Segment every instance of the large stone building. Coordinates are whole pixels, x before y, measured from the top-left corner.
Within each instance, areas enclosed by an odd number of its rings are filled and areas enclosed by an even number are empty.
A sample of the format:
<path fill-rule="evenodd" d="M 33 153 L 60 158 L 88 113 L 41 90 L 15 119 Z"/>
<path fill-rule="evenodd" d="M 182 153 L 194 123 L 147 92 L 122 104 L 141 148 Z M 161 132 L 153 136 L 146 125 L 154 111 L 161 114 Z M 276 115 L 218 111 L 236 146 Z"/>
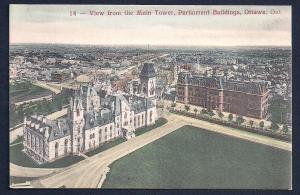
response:
<path fill-rule="evenodd" d="M 177 101 L 182 103 L 187 104 L 197 105 L 208 109 L 228 112 L 237 114 L 239 115 L 257 118 L 265 118 L 267 114 L 268 104 L 268 93 L 267 84 L 264 82 L 247 82 L 228 80 L 223 77 L 210 77 L 202 76 L 188 72 L 182 72 L 178 74 L 177 93 Z"/>
<path fill-rule="evenodd" d="M 70 100 L 70 104 L 68 110 L 68 114 L 62 118 L 51 120 L 43 116 L 33 115 L 24 119 L 24 152 L 34 160 L 39 163 L 50 162 L 67 155 L 77 155 L 94 149 L 101 146 L 104 143 L 120 137 L 125 139 L 129 139 L 135 136 L 135 131 L 146 126 L 153 125 L 157 119 L 155 89 L 155 71 L 152 63 L 145 63 L 142 69 L 139 80 L 139 87 L 135 90 L 131 89 L 131 93 L 119 93 L 109 92 L 100 87 L 92 86 L 82 87 L 78 90 L 74 92 L 74 97 Z"/>

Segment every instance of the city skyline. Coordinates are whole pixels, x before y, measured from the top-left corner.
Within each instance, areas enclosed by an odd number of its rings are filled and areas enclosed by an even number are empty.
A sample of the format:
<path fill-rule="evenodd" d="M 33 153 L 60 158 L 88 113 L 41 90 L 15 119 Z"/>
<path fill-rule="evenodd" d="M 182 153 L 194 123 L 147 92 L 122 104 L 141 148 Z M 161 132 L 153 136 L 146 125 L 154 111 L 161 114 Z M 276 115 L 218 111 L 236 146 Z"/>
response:
<path fill-rule="evenodd" d="M 53 5 L 49 6 L 41 5 L 11 5 L 10 10 L 10 44 L 27 43 L 73 44 L 86 45 L 141 45 L 162 46 L 166 45 L 171 46 L 266 46 L 291 46 L 291 6 L 179 6 L 115 6 L 103 5 L 99 6 L 95 5 L 91 6 L 71 5 Z M 107 12 L 109 10 L 130 10 L 147 9 L 152 11 L 156 9 L 163 10 L 167 10 L 171 8 L 173 10 L 183 9 L 188 10 L 202 10 L 202 11 L 214 9 L 239 10 L 249 9 L 253 10 L 262 9 L 271 9 L 280 10 L 282 14 L 276 15 L 247 15 L 235 16 L 231 15 L 221 16 L 208 15 L 194 16 L 149 16 L 145 15 L 141 16 L 92 16 L 86 15 L 73 17 L 69 15 L 71 10 L 77 10 L 77 12 L 88 12 L 92 10 Z"/>

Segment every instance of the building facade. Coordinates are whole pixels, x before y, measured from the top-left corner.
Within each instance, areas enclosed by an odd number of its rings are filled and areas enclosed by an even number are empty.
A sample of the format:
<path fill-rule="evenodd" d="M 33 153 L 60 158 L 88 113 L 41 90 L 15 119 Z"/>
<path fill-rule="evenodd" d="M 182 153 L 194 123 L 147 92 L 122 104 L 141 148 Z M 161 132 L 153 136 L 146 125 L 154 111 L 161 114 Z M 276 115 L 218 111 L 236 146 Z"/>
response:
<path fill-rule="evenodd" d="M 121 137 L 127 140 L 135 136 L 135 131 L 143 127 L 153 125 L 157 119 L 155 91 L 155 71 L 152 63 L 145 63 L 141 72 L 139 80 L 139 86 L 137 90 L 131 90 L 133 93 L 113 93 L 94 86 L 81 87 L 80 90 L 75 91 L 70 103 L 67 115 L 61 118 L 54 120 L 50 120 L 44 116 L 34 115 L 24 118 L 24 138 L 23 142 L 24 148 L 24 152 L 35 161 L 38 163 L 50 162 L 68 155 L 78 155 L 95 149 L 103 144 L 116 138 Z"/>
<path fill-rule="evenodd" d="M 265 118 L 267 114 L 268 106 L 268 97 L 269 91 L 267 88 L 267 83 L 263 82 L 247 82 L 228 80 L 223 77 L 210 77 L 202 76 L 188 72 L 182 72 L 178 74 L 177 91 L 177 101 L 181 103 L 195 105 L 203 107 L 212 110 L 222 111 L 255 118 Z"/>

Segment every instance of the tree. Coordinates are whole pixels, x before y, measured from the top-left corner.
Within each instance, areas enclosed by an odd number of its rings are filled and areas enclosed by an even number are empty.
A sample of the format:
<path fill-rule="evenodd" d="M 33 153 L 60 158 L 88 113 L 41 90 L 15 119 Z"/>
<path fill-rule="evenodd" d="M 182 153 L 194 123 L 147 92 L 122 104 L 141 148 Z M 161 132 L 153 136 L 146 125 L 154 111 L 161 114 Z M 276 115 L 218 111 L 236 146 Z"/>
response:
<path fill-rule="evenodd" d="M 208 114 L 210 117 L 211 119 L 215 114 L 211 109 L 210 111 L 209 109 Z"/>
<path fill-rule="evenodd" d="M 194 109 L 195 115 L 196 115 L 198 111 L 198 109 L 196 108 Z"/>
<path fill-rule="evenodd" d="M 263 129 L 264 127 L 264 121 L 261 121 L 259 124 L 260 128 Z"/>
<path fill-rule="evenodd" d="M 221 120 L 224 116 L 225 115 L 221 112 L 218 112 L 218 116 Z"/>
<path fill-rule="evenodd" d="M 273 131 L 277 131 L 279 128 L 278 124 L 276 122 L 272 122 L 271 124 L 271 128 Z"/>
<path fill-rule="evenodd" d="M 228 119 L 230 122 L 233 120 L 233 115 L 231 114 L 229 114 Z"/>
<path fill-rule="evenodd" d="M 190 106 L 189 105 L 185 105 L 185 110 L 188 112 L 190 110 Z"/>
<path fill-rule="evenodd" d="M 203 108 L 201 111 L 201 114 L 204 114 L 202 115 L 207 114 L 207 110 Z"/>
<path fill-rule="evenodd" d="M 255 121 L 251 120 L 249 122 L 251 129 L 253 126 L 254 122 Z"/>
<path fill-rule="evenodd" d="M 283 133 L 286 134 L 287 134 L 288 130 L 288 127 L 285 123 L 282 128 Z"/>
<path fill-rule="evenodd" d="M 176 103 L 172 103 L 171 106 L 172 108 L 176 107 Z"/>
<path fill-rule="evenodd" d="M 240 115 L 236 117 L 236 121 L 238 125 L 241 125 L 244 121 L 245 119 L 241 116 Z"/>

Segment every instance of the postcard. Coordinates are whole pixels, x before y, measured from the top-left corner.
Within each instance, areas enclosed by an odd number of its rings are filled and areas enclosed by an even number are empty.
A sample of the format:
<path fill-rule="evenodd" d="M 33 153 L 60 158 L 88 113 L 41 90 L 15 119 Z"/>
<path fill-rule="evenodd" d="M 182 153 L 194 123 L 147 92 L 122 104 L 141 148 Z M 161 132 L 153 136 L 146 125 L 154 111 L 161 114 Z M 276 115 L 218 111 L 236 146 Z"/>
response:
<path fill-rule="evenodd" d="M 37 188 L 170 189 L 292 189 L 292 67 L 291 6 L 185 5 L 95 5 L 11 4 L 9 11 L 9 119 L 10 123 L 9 164 L 10 188 Z"/>

